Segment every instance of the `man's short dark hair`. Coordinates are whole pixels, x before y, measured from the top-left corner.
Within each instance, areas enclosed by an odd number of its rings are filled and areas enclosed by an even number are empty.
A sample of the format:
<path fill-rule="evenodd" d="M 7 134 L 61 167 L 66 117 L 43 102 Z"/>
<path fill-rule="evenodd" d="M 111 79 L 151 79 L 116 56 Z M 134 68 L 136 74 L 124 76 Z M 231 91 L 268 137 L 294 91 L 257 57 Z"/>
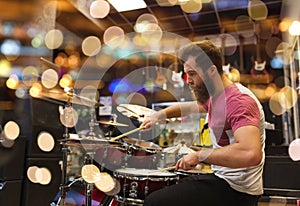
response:
<path fill-rule="evenodd" d="M 180 59 L 184 62 L 188 59 L 189 55 L 195 57 L 196 64 L 204 70 L 208 69 L 210 66 L 214 65 L 216 66 L 219 73 L 220 74 L 224 73 L 223 72 L 222 65 L 222 57 L 221 50 L 214 44 L 209 40 L 204 40 L 196 43 L 192 43 L 188 45 L 183 47 L 180 52 Z"/>

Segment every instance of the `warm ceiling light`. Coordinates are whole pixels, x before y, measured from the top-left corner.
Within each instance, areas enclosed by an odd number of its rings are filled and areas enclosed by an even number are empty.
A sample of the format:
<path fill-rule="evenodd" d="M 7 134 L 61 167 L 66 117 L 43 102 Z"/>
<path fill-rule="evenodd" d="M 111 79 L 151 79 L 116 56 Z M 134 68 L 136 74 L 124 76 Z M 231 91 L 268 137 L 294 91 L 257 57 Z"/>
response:
<path fill-rule="evenodd" d="M 134 10 L 138 9 L 145 8 L 147 7 L 146 2 L 145 4 L 144 0 L 126 0 L 128 1 L 120 0 L 108 0 L 109 3 L 119 12 Z"/>
<path fill-rule="evenodd" d="M 300 22 L 298 21 L 293 21 L 290 27 L 289 26 L 289 31 L 290 35 L 295 36 L 300 35 L 300 28 L 299 30 Z"/>

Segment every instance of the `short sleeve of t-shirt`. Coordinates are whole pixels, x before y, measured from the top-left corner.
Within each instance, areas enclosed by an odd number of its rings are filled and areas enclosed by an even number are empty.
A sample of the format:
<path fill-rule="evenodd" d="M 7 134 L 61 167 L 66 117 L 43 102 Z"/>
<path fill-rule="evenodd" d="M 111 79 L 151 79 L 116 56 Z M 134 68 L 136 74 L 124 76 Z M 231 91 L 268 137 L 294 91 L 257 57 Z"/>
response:
<path fill-rule="evenodd" d="M 234 96 L 227 101 L 229 101 L 227 105 L 227 112 L 228 114 L 227 119 L 233 131 L 242 126 L 251 125 L 258 127 L 259 127 L 260 123 L 260 114 L 258 106 L 256 102 L 253 98 L 246 94 L 241 94 L 237 96 Z"/>

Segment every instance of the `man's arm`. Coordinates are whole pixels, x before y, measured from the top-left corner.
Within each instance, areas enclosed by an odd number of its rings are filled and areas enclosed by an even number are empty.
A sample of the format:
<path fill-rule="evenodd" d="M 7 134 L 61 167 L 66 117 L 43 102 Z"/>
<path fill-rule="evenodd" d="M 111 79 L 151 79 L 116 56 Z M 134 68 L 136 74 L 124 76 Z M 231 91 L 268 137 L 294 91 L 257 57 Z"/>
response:
<path fill-rule="evenodd" d="M 203 149 L 197 152 L 187 155 L 183 158 L 178 161 L 175 168 L 190 169 L 196 165 L 201 162 L 227 167 L 234 168 L 240 168 L 253 166 L 257 165 L 261 162 L 262 158 L 262 148 L 261 144 L 259 128 L 252 126 L 243 126 L 234 131 L 235 143 L 230 145 L 219 148 L 211 149 Z"/>
<path fill-rule="evenodd" d="M 149 118 L 146 119 L 141 125 L 141 126 L 145 128 L 149 128 L 155 124 L 155 123 L 160 121 L 164 121 L 169 118 L 175 118 L 179 117 L 186 116 L 193 113 L 202 113 L 206 112 L 206 111 L 203 106 L 195 101 L 192 102 L 180 103 L 170 106 L 155 113 Z"/>

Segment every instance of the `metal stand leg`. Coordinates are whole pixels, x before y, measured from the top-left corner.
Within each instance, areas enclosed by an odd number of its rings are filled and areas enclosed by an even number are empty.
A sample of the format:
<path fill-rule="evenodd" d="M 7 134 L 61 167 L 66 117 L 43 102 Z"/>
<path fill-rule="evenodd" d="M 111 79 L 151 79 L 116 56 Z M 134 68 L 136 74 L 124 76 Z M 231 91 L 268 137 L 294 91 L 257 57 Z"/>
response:
<path fill-rule="evenodd" d="M 61 178 L 60 193 L 60 197 L 57 203 L 57 206 L 63 206 L 65 205 L 66 195 L 68 187 L 67 185 L 68 181 L 67 176 L 67 159 L 68 153 L 69 151 L 67 147 L 63 144 L 62 149 L 62 155 L 63 153 L 62 162 L 62 171 Z M 68 136 L 68 133 L 66 131 L 65 138 L 69 137 Z"/>
<path fill-rule="evenodd" d="M 90 183 L 87 183 L 86 181 L 85 196 L 86 194 L 85 200 L 86 206 L 92 206 L 92 193 L 94 188 L 94 184 Z M 85 160 L 85 164 L 91 164 L 93 163 L 94 153 L 96 152 L 87 152 L 86 155 Z"/>

